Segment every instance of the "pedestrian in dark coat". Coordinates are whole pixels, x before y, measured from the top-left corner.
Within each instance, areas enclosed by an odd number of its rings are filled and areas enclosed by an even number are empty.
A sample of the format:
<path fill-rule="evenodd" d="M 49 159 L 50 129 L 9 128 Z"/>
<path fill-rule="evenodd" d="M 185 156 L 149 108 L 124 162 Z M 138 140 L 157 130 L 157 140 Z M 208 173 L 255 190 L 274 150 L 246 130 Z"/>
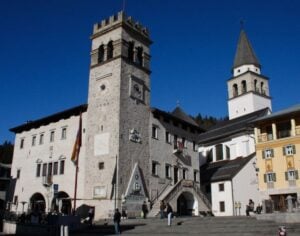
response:
<path fill-rule="evenodd" d="M 115 211 L 113 219 L 114 223 L 115 230 L 115 234 L 119 234 L 121 233 L 120 228 L 121 214 L 118 209 L 117 207 L 115 210 Z"/>
<path fill-rule="evenodd" d="M 171 226 L 173 214 L 173 210 L 170 204 L 168 203 L 167 202 L 167 207 L 166 211 L 167 211 L 168 222 L 168 226 Z"/>
<path fill-rule="evenodd" d="M 147 201 L 144 201 L 142 206 L 143 218 L 146 219 L 148 212 L 148 208 L 146 202 Z"/>

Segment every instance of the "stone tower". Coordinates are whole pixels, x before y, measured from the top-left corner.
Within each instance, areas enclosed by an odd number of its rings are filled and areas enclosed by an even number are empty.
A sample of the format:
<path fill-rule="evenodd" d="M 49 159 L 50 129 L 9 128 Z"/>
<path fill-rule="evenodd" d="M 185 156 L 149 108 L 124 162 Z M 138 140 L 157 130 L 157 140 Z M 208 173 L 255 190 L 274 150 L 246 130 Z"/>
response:
<path fill-rule="evenodd" d="M 126 17 L 122 11 L 116 15 L 112 16 L 98 24 L 95 24 L 91 38 L 92 42 L 88 98 L 88 104 L 86 130 L 86 156 L 85 169 L 86 173 L 84 184 L 84 198 L 91 199 L 91 204 L 96 206 L 96 215 L 106 217 L 116 207 L 121 207 L 121 201 L 124 196 L 134 170 L 138 168 L 145 191 L 145 199 L 147 195 L 147 190 L 149 183 L 144 180 L 149 180 L 149 130 L 150 108 L 150 56 L 149 47 L 151 43 L 148 30 L 130 17 Z"/>
<path fill-rule="evenodd" d="M 233 69 L 233 77 L 227 81 L 229 99 L 228 100 L 229 119 L 236 118 L 247 114 L 267 107 L 271 110 L 271 99 L 269 91 L 269 79 L 261 74 L 261 66 L 257 58 L 244 30 L 241 30 L 234 61 Z"/>

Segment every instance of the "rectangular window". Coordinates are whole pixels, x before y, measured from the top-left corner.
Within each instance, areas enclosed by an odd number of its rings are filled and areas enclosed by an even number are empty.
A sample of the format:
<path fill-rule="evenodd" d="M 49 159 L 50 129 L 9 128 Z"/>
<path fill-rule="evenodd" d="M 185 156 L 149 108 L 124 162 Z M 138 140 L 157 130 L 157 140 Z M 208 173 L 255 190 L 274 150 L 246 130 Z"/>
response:
<path fill-rule="evenodd" d="M 219 185 L 219 192 L 223 192 L 225 188 L 224 187 L 224 183 L 220 184 Z"/>
<path fill-rule="evenodd" d="M 263 156 L 263 158 L 268 159 L 272 158 L 273 156 L 274 158 L 274 153 L 273 149 L 268 148 L 268 149 L 263 150 L 263 154 L 262 152 Z"/>
<path fill-rule="evenodd" d="M 54 142 L 55 132 L 56 131 L 51 131 L 50 134 L 50 142 Z"/>
<path fill-rule="evenodd" d="M 276 182 L 276 174 L 272 172 L 271 172 L 264 174 L 264 182 L 270 183 L 275 182 Z"/>
<path fill-rule="evenodd" d="M 186 141 L 184 137 L 182 139 L 182 144 L 183 148 L 187 148 L 186 143 Z"/>
<path fill-rule="evenodd" d="M 54 164 L 50 163 L 48 165 L 48 176 L 52 176 L 52 169 L 53 165 Z"/>
<path fill-rule="evenodd" d="M 19 179 L 20 178 L 20 174 L 21 170 L 19 169 L 17 170 L 17 174 L 16 178 Z"/>
<path fill-rule="evenodd" d="M 60 162 L 60 174 L 64 174 L 65 162 L 66 161 L 62 160 Z"/>
<path fill-rule="evenodd" d="M 152 138 L 158 139 L 158 130 L 156 126 L 152 126 Z"/>
<path fill-rule="evenodd" d="M 220 213 L 221 212 L 225 212 L 225 202 L 224 201 L 220 201 L 219 204 Z"/>
<path fill-rule="evenodd" d="M 288 145 L 284 147 L 283 148 L 283 155 L 288 155 L 286 156 L 291 155 L 297 154 L 296 153 L 296 149 L 295 145 Z"/>
<path fill-rule="evenodd" d="M 99 162 L 99 168 L 100 170 L 104 169 L 104 162 Z"/>
<path fill-rule="evenodd" d="M 171 178 L 171 166 L 168 164 L 166 164 L 165 167 L 165 177 L 167 178 Z"/>
<path fill-rule="evenodd" d="M 44 163 L 43 166 L 42 172 L 42 176 L 46 176 L 47 174 L 47 163 Z"/>
<path fill-rule="evenodd" d="M 187 177 L 187 169 L 183 169 L 183 179 L 186 179 Z"/>
<path fill-rule="evenodd" d="M 36 136 L 32 136 L 32 146 L 35 146 L 36 144 Z"/>
<path fill-rule="evenodd" d="M 40 134 L 39 144 L 41 144 L 39 145 L 43 144 L 44 140 L 44 134 Z"/>
<path fill-rule="evenodd" d="M 36 175 L 36 177 L 40 177 L 41 171 L 41 164 L 37 164 Z"/>
<path fill-rule="evenodd" d="M 197 148 L 196 143 L 197 142 L 193 141 L 193 151 L 197 151 Z"/>
<path fill-rule="evenodd" d="M 67 138 L 67 127 L 63 127 L 62 130 L 61 135 L 61 139 L 63 139 L 63 140 Z"/>
<path fill-rule="evenodd" d="M 153 175 L 157 176 L 158 174 L 157 167 L 158 169 L 158 163 L 156 162 L 152 162 L 152 175 Z"/>
<path fill-rule="evenodd" d="M 24 148 L 24 144 L 25 140 L 23 137 L 20 141 L 20 149 L 23 149 Z"/>
<path fill-rule="evenodd" d="M 57 175 L 58 173 L 58 162 L 54 162 L 53 175 Z"/>
<path fill-rule="evenodd" d="M 296 170 L 289 170 L 286 172 L 285 173 L 286 180 L 290 180 L 289 181 L 293 180 L 297 180 L 299 178 L 298 175 L 298 171 Z"/>
<path fill-rule="evenodd" d="M 169 132 L 167 130 L 165 135 L 167 136 L 165 136 L 166 140 L 166 143 L 171 143 L 171 136 Z"/>
<path fill-rule="evenodd" d="M 194 181 L 196 182 L 200 181 L 198 179 L 198 171 L 196 170 L 195 169 L 193 173 L 194 177 Z"/>

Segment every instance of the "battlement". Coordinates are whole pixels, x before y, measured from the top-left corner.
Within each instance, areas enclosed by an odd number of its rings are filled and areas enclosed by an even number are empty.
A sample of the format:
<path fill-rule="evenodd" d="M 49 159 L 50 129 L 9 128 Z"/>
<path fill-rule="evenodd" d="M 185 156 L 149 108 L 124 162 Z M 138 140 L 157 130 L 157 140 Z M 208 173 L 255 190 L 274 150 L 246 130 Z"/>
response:
<path fill-rule="evenodd" d="M 147 28 L 142 26 L 138 21 L 134 21 L 132 17 L 127 17 L 123 11 L 121 11 L 114 15 L 109 17 L 110 18 L 105 19 L 98 23 L 94 24 L 93 30 L 93 34 L 96 34 L 102 31 L 104 31 L 116 25 L 121 24 L 125 24 L 141 34 L 146 37 L 149 38 L 149 32 Z"/>

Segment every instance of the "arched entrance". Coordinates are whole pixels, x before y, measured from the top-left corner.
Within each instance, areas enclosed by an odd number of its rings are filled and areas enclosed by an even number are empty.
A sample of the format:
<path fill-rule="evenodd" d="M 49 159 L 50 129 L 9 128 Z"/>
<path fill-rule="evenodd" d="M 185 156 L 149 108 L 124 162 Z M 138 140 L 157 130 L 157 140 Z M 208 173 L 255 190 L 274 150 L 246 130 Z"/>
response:
<path fill-rule="evenodd" d="M 194 197 L 192 193 L 188 192 L 184 192 L 178 197 L 177 202 L 177 214 L 181 216 L 191 216 L 196 214 L 198 207 L 198 203 L 196 199 Z"/>
<path fill-rule="evenodd" d="M 45 212 L 46 204 L 46 203 L 45 199 L 41 193 L 36 193 L 32 195 L 30 199 L 30 207 L 32 211 L 39 212 Z"/>
<path fill-rule="evenodd" d="M 58 212 L 62 213 L 66 215 L 71 214 L 72 207 L 71 200 L 69 196 L 66 192 L 60 191 L 54 197 L 52 201 L 51 207 L 52 211 Z"/>

